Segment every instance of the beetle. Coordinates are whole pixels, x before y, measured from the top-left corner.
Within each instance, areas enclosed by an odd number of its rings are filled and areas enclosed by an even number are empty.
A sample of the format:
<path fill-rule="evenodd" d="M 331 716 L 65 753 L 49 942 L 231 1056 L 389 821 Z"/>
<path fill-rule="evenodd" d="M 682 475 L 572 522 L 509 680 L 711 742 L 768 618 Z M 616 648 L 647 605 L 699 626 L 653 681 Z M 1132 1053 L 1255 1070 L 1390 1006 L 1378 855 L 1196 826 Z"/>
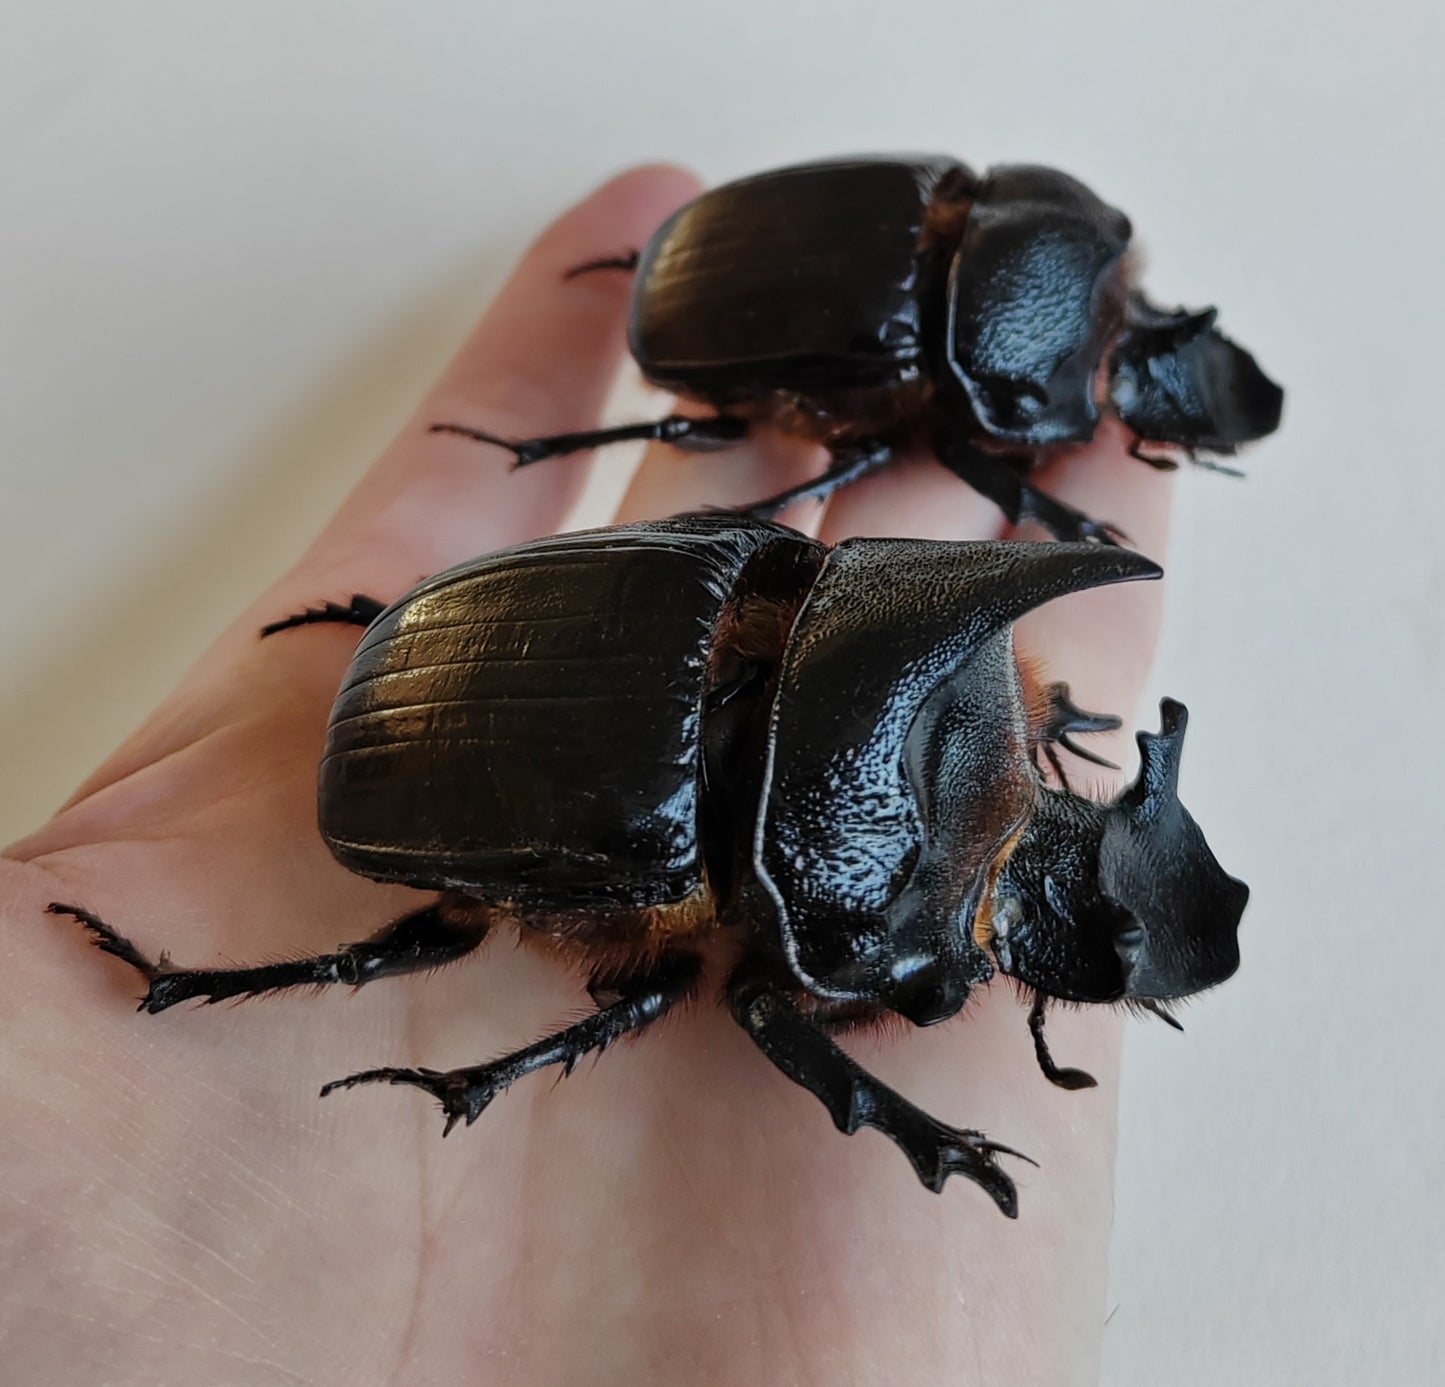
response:
<path fill-rule="evenodd" d="M 1118 1002 L 1155 1010 L 1231 975 L 1247 888 L 1224 873 L 1176 794 L 1186 710 L 1166 699 L 1159 734 L 1141 733 L 1139 777 L 1108 804 L 1052 783 L 1033 753 L 1091 719 L 1014 650 L 1012 623 L 1027 610 L 1072 591 L 1160 575 L 1155 563 L 1126 549 L 1096 545 L 849 539 L 832 547 L 770 522 L 714 514 L 553 536 L 475 560 L 430 579 L 388 607 L 361 597 L 275 622 L 269 632 L 321 620 L 365 626 L 332 712 L 319 777 L 319 827 L 334 856 L 358 874 L 440 892 L 436 901 L 333 953 L 252 967 L 183 969 L 152 960 L 102 919 L 78 906 L 52 903 L 148 980 L 143 1011 L 312 984 L 361 984 L 461 959 L 504 923 L 585 962 L 595 1013 L 496 1061 L 448 1071 L 384 1065 L 328 1083 L 321 1093 L 379 1082 L 420 1087 L 441 1101 L 447 1129 L 474 1122 L 499 1093 L 532 1070 L 577 1059 L 653 1022 L 701 987 L 706 956 L 726 937 L 732 959 L 722 991 L 731 1014 L 774 1066 L 822 1100 L 842 1132 L 869 1125 L 892 1137 L 930 1190 L 961 1173 L 1015 1217 L 1016 1187 L 997 1159 L 1013 1152 L 975 1130 L 944 1125 L 874 1078 L 836 1045 L 830 1032 L 896 1015 L 924 1027 L 957 1015 L 972 991 L 1002 972 L 1034 999 L 1029 1021 L 1043 1073 L 1066 1089 L 1091 1085 L 1088 1074 L 1054 1065 L 1044 1038 L 1045 1001 Z"/>
<path fill-rule="evenodd" d="M 1160 310 L 1132 285 L 1129 219 L 1065 172 L 1040 166 L 1004 165 L 980 175 L 950 157 L 854 158 L 785 168 L 727 184 L 698 196 L 668 219 L 640 252 L 590 261 L 568 273 L 635 269 L 629 347 L 647 380 L 718 412 L 517 441 L 452 421 L 431 428 L 511 450 L 518 465 L 622 440 L 658 440 L 695 452 L 727 447 L 762 421 L 825 445 L 832 460 L 821 476 L 740 509 L 763 518 L 804 497 L 818 498 L 883 466 L 901 449 L 926 445 L 942 464 L 1001 507 L 1009 521 L 1035 520 L 1060 539 L 1114 542 L 1121 533 L 1042 492 L 1027 480 L 1028 469 L 1049 449 L 1091 440 L 1103 413 L 1114 413 L 1134 435 L 1133 454 L 1157 467 L 1175 467 L 1169 448 L 1226 472 L 1210 460 L 1277 429 L 1284 394 L 1248 353 L 1217 331 L 1214 311 Z"/>

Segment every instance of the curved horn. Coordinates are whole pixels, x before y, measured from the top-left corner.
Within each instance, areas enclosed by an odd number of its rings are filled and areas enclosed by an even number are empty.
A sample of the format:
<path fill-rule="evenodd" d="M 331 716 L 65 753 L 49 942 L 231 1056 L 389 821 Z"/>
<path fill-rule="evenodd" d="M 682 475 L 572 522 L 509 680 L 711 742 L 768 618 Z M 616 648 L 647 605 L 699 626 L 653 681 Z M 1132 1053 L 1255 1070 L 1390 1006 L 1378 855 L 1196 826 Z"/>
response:
<path fill-rule="evenodd" d="M 835 693 L 845 689 L 860 728 L 876 725 L 879 713 L 914 712 L 918 701 L 946 674 L 960 667 L 979 646 L 1030 610 L 1063 595 L 1113 583 L 1159 577 L 1163 571 L 1152 561 L 1128 549 L 1095 545 L 853 539 L 839 544 L 829 555 L 793 629 L 784 658 L 783 699 L 802 692 L 820 708 L 840 705 Z"/>
<path fill-rule="evenodd" d="M 839 953 L 839 922 L 867 918 L 869 928 L 896 935 L 900 875 L 947 858 L 950 889 L 931 892 L 933 927 L 972 881 L 969 860 L 987 861 L 1023 811 L 1036 785 L 1029 773 L 1025 717 L 1008 628 L 1022 614 L 1057 596 L 1115 582 L 1159 576 L 1158 565 L 1126 549 L 1089 545 L 851 540 L 830 553 L 787 641 L 769 737 L 768 759 L 754 851 L 760 877 L 777 902 L 785 947 L 799 977 L 821 993 L 847 994 L 841 975 L 856 962 Z M 988 822 L 961 822 L 986 800 Z"/>

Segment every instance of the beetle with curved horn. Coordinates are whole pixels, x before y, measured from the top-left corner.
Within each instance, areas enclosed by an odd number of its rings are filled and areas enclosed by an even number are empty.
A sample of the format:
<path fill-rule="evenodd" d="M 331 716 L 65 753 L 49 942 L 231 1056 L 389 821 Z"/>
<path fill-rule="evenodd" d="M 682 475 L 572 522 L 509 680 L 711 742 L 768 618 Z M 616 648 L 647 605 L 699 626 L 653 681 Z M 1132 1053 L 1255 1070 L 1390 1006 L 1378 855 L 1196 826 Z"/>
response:
<path fill-rule="evenodd" d="M 1185 709 L 1166 700 L 1159 734 L 1140 734 L 1142 765 L 1135 783 L 1105 804 L 1047 782 L 1037 752 L 1099 723 L 1015 656 L 1012 622 L 1046 601 L 1100 585 L 1159 576 L 1153 562 L 1116 546 L 859 539 L 828 546 L 767 521 L 705 515 L 556 536 L 475 560 L 431 579 L 385 609 L 366 598 L 317 608 L 268 629 L 332 620 L 366 627 L 331 716 L 319 787 L 320 828 L 335 857 L 358 874 L 438 891 L 437 901 L 332 954 L 242 968 L 179 968 L 150 958 L 95 913 L 55 902 L 148 981 L 143 1011 L 312 984 L 360 984 L 462 958 L 505 923 L 588 960 L 595 1013 L 504 1058 L 452 1071 L 384 1065 L 327 1084 L 323 1093 L 377 1082 L 419 1087 L 441 1101 L 447 1128 L 475 1121 L 497 1094 L 533 1070 L 576 1060 L 650 1024 L 703 985 L 716 942 L 730 941 L 722 994 L 734 1019 L 782 1074 L 818 1097 L 842 1132 L 871 1126 L 894 1140 L 930 1190 L 960 1173 L 1015 1217 L 1017 1193 L 999 1158 L 1017 1154 L 974 1129 L 945 1125 L 875 1079 L 836 1045 L 832 1033 L 895 1013 L 922 1027 L 949 1019 L 998 972 L 1038 994 L 1030 1022 L 1044 1075 L 1066 1089 L 1089 1079 L 1053 1063 L 1043 1039 L 1043 999 L 1153 1005 L 1207 988 L 1233 973 L 1246 887 L 1223 872 L 1176 793 Z"/>

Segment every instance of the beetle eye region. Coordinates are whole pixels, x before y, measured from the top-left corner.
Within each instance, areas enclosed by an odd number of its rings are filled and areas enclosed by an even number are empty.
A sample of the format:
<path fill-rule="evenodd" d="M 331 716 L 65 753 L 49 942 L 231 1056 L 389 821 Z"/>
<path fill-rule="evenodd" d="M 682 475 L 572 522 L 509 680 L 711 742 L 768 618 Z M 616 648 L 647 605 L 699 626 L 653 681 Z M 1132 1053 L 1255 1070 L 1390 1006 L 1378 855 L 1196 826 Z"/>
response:
<path fill-rule="evenodd" d="M 1117 932 L 1115 939 L 1115 944 L 1122 957 L 1136 952 L 1144 942 L 1145 932 L 1141 924 L 1136 922 Z"/>

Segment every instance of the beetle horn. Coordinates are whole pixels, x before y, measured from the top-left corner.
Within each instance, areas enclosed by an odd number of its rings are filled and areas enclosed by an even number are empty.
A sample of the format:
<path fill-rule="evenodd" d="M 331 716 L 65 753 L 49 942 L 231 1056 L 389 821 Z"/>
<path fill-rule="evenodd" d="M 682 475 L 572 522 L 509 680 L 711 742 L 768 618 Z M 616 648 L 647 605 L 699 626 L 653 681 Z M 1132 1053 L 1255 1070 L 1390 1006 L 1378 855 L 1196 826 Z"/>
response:
<path fill-rule="evenodd" d="M 1168 698 L 1161 702 L 1161 732 L 1138 734 L 1141 765 L 1136 780 L 1109 809 L 1099 853 L 1099 887 L 1106 896 L 1129 912 L 1136 922 L 1117 941 L 1129 994 L 1159 999 L 1188 995 L 1225 980 L 1236 970 L 1239 960 L 1237 928 L 1249 895 L 1248 886 L 1225 873 L 1205 841 L 1202 831 L 1177 798 L 1179 766 L 1188 714 L 1185 706 Z"/>
<path fill-rule="evenodd" d="M 1114 546 L 856 539 L 842 542 L 828 556 L 789 637 L 775 718 L 786 725 L 792 763 L 808 763 L 810 745 L 821 762 L 845 747 L 881 749 L 887 743 L 894 758 L 922 702 L 1024 613 L 1064 594 L 1113 583 L 1161 576 L 1160 566 L 1136 552 Z"/>
<path fill-rule="evenodd" d="M 830 553 L 789 635 L 775 701 L 757 842 L 759 874 L 780 908 L 780 929 L 794 973 L 819 995 L 862 995 L 864 963 L 839 954 L 839 919 L 854 917 L 891 936 L 891 955 L 902 958 L 910 942 L 933 948 L 933 930 L 951 931 L 982 866 L 993 858 L 1034 802 L 1038 783 L 1030 767 L 1024 707 L 1009 627 L 1023 613 L 1057 596 L 1114 582 L 1160 576 L 1158 565 L 1130 550 L 1095 545 L 863 540 L 844 541 Z M 947 1015 L 952 999 L 909 981 L 911 1015 L 932 1021 Z M 873 979 L 874 997 L 903 978 Z"/>
<path fill-rule="evenodd" d="M 885 540 L 855 539 L 842 542 L 830 553 L 794 629 L 786 661 L 792 670 L 820 669 L 836 660 L 850 671 L 844 683 L 825 687 L 849 689 L 851 706 L 869 705 L 869 716 L 900 693 L 900 683 L 918 683 L 925 695 L 945 672 L 958 668 L 982 643 L 1034 608 L 1065 594 L 1119 582 L 1160 577 L 1163 571 L 1153 561 L 1129 549 L 1091 544 Z"/>
<path fill-rule="evenodd" d="M 1163 576 L 1160 566 L 1133 550 L 1093 544 L 1039 544 L 955 542 L 947 544 L 950 576 L 957 570 L 957 585 L 934 582 L 937 587 L 954 587 L 954 592 L 938 591 L 940 616 L 958 630 L 957 610 L 966 603 L 973 616 L 969 628 L 978 627 L 973 640 L 980 641 L 1010 625 L 1025 613 L 1059 596 L 1113 583 Z M 946 544 L 937 541 L 935 547 L 942 551 Z"/>

